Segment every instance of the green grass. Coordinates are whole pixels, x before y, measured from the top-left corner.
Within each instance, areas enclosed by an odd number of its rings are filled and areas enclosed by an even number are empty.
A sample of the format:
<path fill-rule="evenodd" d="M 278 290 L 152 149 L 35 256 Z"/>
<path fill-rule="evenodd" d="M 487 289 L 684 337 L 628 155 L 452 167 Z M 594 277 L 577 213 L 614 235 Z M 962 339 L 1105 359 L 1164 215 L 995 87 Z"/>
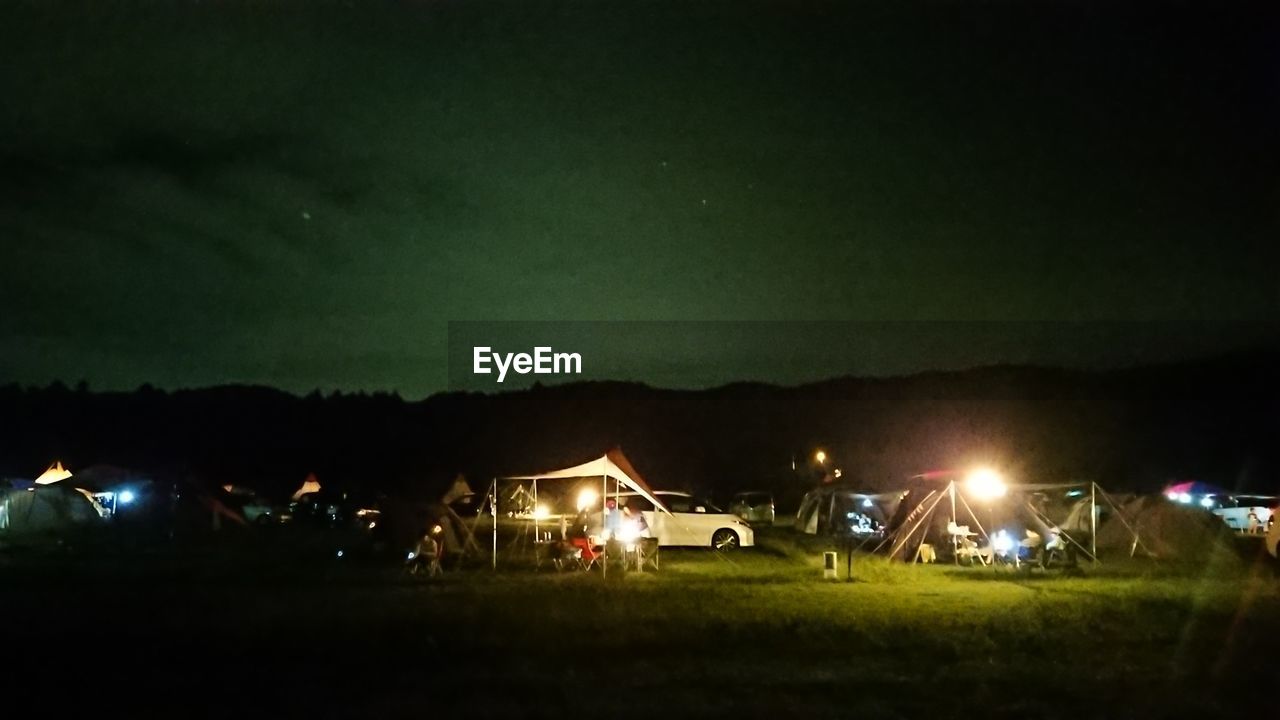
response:
<path fill-rule="evenodd" d="M 537 573 L 511 560 L 497 573 L 481 568 L 451 572 L 437 582 L 402 577 L 394 566 L 340 562 L 319 554 L 281 568 L 283 554 L 228 552 L 98 562 L 66 571 L 64 562 L 44 563 L 39 570 L 12 563 L 0 599 L 14 616 L 27 618 L 10 642 L 30 633 L 46 646 L 49 626 L 69 638 L 95 637 L 104 617 L 117 627 L 116 636 L 166 657 L 198 657 L 238 680 L 237 700 L 264 710 L 398 715 L 436 712 L 466 715 L 617 717 L 771 715 L 908 717 L 960 713 L 985 717 L 1106 717 L 1217 716 L 1257 710 L 1277 675 L 1275 649 L 1280 636 L 1280 593 L 1270 568 L 1224 560 L 1200 567 L 1117 562 L 1086 568 L 1082 576 L 899 564 L 860 555 L 854 562 L 855 583 L 821 579 L 821 541 L 765 534 L 760 548 L 724 555 L 708 551 L 664 551 L 660 573 Z M 184 663 L 150 665 L 148 678 L 179 691 L 201 692 L 207 677 L 183 672 Z M 109 681 L 117 674 L 110 644 L 94 643 L 77 651 Z"/>

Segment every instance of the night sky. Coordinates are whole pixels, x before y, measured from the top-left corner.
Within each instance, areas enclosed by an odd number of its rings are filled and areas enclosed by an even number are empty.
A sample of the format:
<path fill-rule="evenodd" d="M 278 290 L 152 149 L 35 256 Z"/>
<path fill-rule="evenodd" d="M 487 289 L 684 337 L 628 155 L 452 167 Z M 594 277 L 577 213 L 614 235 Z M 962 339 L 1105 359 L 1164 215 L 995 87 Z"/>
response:
<path fill-rule="evenodd" d="M 824 2 L 6 3 L 0 10 L 0 382 L 88 381 L 94 388 L 177 387 L 251 381 L 290 389 L 393 389 L 413 398 L 444 388 L 448 320 L 666 320 L 1259 321 L 1280 317 L 1276 240 L 1280 235 L 1280 29 L 1274 5 L 1149 3 L 955 2 Z M 856 343 L 842 344 L 851 372 L 920 370 L 910 347 L 860 363 Z M 680 384 L 681 376 L 645 362 L 627 368 L 628 378 Z M 951 323 L 958 344 L 974 325 Z M 997 349 L 971 362 L 1010 360 Z M 756 371 L 750 379 L 791 381 Z"/>

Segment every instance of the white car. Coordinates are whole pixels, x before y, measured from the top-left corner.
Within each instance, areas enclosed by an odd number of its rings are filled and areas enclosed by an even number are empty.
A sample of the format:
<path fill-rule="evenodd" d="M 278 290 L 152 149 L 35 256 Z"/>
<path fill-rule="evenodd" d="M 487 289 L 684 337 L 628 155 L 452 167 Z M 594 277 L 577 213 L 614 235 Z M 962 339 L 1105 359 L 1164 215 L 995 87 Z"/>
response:
<path fill-rule="evenodd" d="M 669 515 L 655 510 L 647 500 L 634 493 L 619 494 L 619 506 L 641 512 L 649 529 L 650 536 L 658 538 L 660 546 L 687 547 L 708 547 L 723 550 L 754 546 L 754 532 L 748 524 L 736 516 L 725 512 L 708 501 L 682 492 L 657 491 L 653 494 L 671 511 Z"/>

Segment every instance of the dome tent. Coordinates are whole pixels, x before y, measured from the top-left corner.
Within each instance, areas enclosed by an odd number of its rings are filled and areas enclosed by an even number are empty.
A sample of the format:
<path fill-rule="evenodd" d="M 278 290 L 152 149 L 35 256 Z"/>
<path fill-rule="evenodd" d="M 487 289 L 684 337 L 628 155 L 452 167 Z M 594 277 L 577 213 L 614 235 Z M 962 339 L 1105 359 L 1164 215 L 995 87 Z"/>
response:
<path fill-rule="evenodd" d="M 27 490 L 7 490 L 0 501 L 0 531 L 11 534 L 57 533 L 79 526 L 86 526 L 101 520 L 101 513 L 96 505 L 88 495 L 74 488 L 60 484 L 52 484 L 35 487 Z"/>

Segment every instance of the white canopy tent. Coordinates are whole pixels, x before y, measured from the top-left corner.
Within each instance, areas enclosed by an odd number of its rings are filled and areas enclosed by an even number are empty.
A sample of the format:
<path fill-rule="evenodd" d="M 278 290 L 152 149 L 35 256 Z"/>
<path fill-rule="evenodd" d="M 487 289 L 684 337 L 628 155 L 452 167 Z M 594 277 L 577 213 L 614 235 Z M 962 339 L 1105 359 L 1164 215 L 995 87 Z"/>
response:
<path fill-rule="evenodd" d="M 612 477 L 620 486 L 624 486 L 637 493 L 653 504 L 656 510 L 669 513 L 664 504 L 658 499 L 619 448 L 615 448 L 598 458 L 572 467 L 535 474 L 506 476 L 502 479 L 538 481 L 536 480 L 600 477 L 605 482 Z"/>
<path fill-rule="evenodd" d="M 588 478 L 601 478 L 601 500 L 609 496 L 609 480 L 614 480 L 614 497 L 622 492 L 623 487 L 633 491 L 653 504 L 655 511 L 670 515 L 670 511 L 655 494 L 619 448 L 615 447 L 600 457 L 571 467 L 534 474 L 506 476 L 502 479 L 531 481 L 535 505 L 537 498 L 537 484 L 538 480 Z M 494 506 L 494 527 L 493 562 L 496 567 L 496 524 L 497 510 Z M 604 526 L 606 510 L 602 501 L 601 518 Z M 496 486 L 490 496 L 490 502 L 496 503 Z M 604 567 L 607 573 L 607 559 Z"/>

